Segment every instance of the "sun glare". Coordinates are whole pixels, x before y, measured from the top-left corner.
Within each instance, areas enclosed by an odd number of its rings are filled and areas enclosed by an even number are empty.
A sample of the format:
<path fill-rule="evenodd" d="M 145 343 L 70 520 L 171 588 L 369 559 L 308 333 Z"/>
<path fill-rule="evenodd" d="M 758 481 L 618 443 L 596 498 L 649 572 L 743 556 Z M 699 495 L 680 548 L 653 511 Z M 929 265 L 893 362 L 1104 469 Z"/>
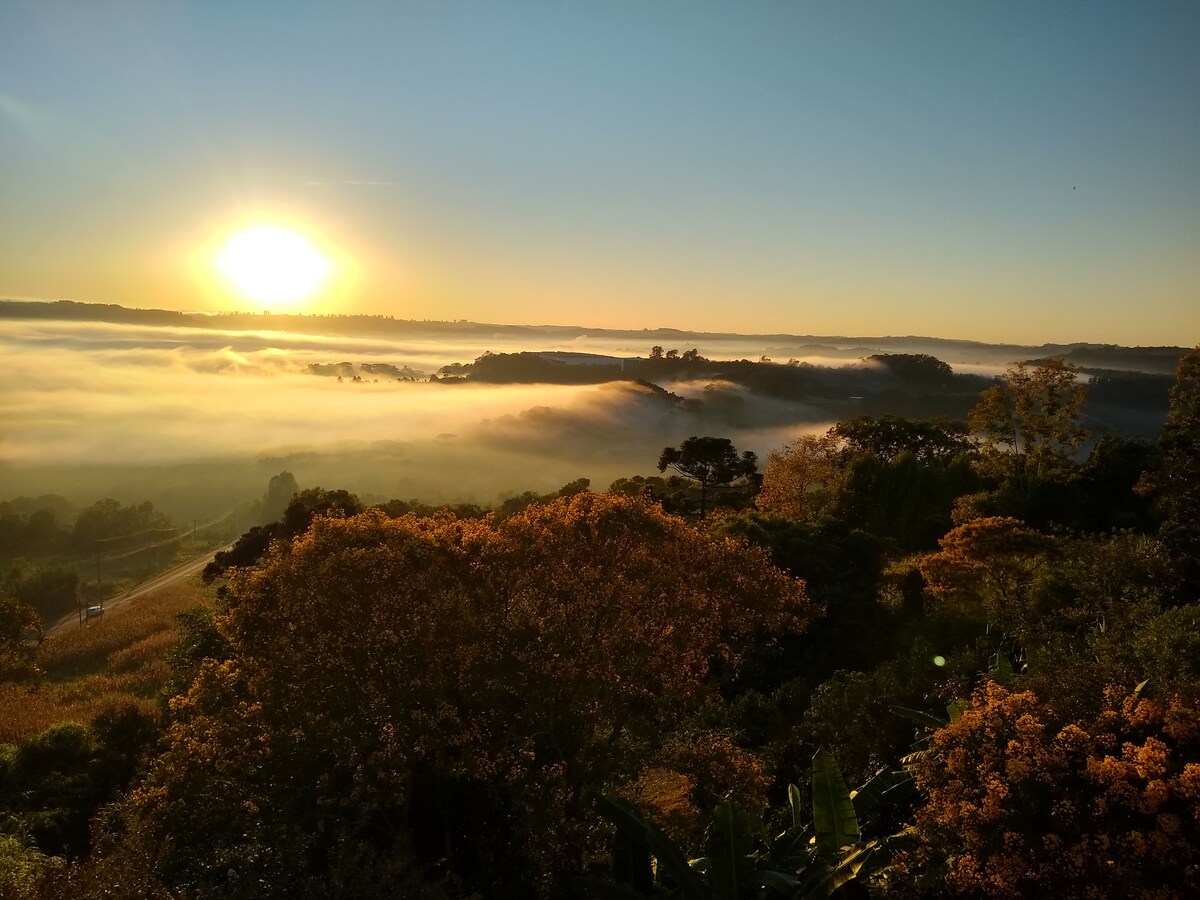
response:
<path fill-rule="evenodd" d="M 275 308 L 297 303 L 309 297 L 320 287 L 332 270 L 332 263 L 311 241 L 301 234 L 288 228 L 266 225 L 255 225 L 239 230 L 230 237 L 216 256 L 217 267 L 234 288 L 250 299 Z"/>

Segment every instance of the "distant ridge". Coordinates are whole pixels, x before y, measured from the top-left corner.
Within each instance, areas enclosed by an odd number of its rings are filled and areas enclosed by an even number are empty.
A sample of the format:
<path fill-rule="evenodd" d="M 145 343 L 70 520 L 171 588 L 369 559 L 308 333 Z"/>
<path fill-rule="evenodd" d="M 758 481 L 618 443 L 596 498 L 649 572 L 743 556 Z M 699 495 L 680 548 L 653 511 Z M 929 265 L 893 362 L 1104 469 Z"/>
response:
<path fill-rule="evenodd" d="M 779 357 L 823 351 L 858 357 L 873 352 L 948 352 L 986 364 L 1060 357 L 1085 369 L 1127 370 L 1173 375 L 1180 356 L 1191 348 L 1175 346 L 1139 347 L 1081 342 L 1065 344 L 992 344 L 979 341 L 919 336 L 851 336 L 689 331 L 675 328 L 614 329 L 567 325 L 513 325 L 459 321 L 407 320 L 381 315 L 311 315 L 240 312 L 218 313 L 192 313 L 159 309 L 127 308 L 119 305 L 68 300 L 48 301 L 0 300 L 0 319 L 30 319 L 98 322 L 245 331 L 272 331 L 349 336 L 376 335 L 488 335 L 518 337 L 522 335 L 565 338 L 608 337 L 654 342 L 699 343 L 716 340 L 753 340 L 766 342 L 771 353 Z"/>

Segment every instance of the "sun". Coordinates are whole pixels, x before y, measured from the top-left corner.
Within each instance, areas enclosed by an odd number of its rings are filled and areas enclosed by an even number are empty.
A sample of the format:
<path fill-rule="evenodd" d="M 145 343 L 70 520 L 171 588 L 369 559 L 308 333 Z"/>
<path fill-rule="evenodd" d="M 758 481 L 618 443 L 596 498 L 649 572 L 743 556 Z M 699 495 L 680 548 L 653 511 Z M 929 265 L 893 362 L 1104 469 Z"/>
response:
<path fill-rule="evenodd" d="M 271 225 L 253 225 L 239 230 L 230 236 L 215 257 L 216 266 L 235 289 L 252 300 L 273 308 L 285 307 L 302 301 L 318 290 L 332 271 L 332 263 L 307 237 L 292 229 Z"/>

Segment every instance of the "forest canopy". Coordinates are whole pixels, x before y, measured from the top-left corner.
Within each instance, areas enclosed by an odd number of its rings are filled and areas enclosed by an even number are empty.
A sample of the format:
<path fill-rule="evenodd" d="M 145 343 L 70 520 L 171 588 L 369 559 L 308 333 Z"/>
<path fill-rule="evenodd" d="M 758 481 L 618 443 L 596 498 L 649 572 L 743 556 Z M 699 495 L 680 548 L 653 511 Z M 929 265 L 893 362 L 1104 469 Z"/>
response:
<path fill-rule="evenodd" d="M 715 897 L 748 900 L 808 897 L 1184 897 L 1200 889 L 1200 623 L 1196 571 L 1196 351 L 1180 365 L 1160 441 L 1085 436 L 1084 383 L 1070 364 L 1014 367 L 976 398 L 974 431 L 962 422 L 861 414 L 771 453 L 762 477 L 728 437 L 692 436 L 658 455 L 677 475 L 620 477 L 602 494 L 584 476 L 548 493 L 513 494 L 493 510 L 396 500 L 370 505 L 346 489 L 303 488 L 290 470 L 273 475 L 254 511 L 258 522 L 204 571 L 210 599 L 180 615 L 168 653 L 161 638 L 112 653 L 102 682 L 116 684 L 133 658 L 159 666 L 162 703 L 106 710 L 88 721 L 19 733 L 0 753 L 8 828 L 0 841 L 6 891 L 20 897 L 106 897 L 112 886 L 142 897 Z M 14 586 L 6 608 L 4 703 L 24 703 L 62 673 L 41 671 L 46 651 L 26 638 L 37 619 Z M 20 591 L 44 594 L 54 585 L 26 571 Z M 123 511 L 111 502 L 98 504 L 84 520 Z"/>
<path fill-rule="evenodd" d="M 719 686 L 735 675 L 746 655 L 801 629 L 819 612 L 805 597 L 801 584 L 773 567 L 766 553 L 734 539 L 707 534 L 636 500 L 585 493 L 528 509 L 501 522 L 444 517 L 391 519 L 378 510 L 343 518 L 320 518 L 290 545 L 276 544 L 261 566 L 231 573 L 227 612 L 215 622 L 230 649 L 228 659 L 205 662 L 188 694 L 176 700 L 165 752 L 131 803 L 133 826 L 165 881 L 221 890 L 231 865 L 244 877 L 300 886 L 315 878 L 349 877 L 335 860 L 342 843 L 367 830 L 380 857 L 410 853 L 427 865 L 444 858 L 462 878 L 532 879 L 555 895 L 596 847 L 590 792 L 629 785 L 652 768 L 672 768 L 665 749 L 704 710 L 719 702 Z"/>

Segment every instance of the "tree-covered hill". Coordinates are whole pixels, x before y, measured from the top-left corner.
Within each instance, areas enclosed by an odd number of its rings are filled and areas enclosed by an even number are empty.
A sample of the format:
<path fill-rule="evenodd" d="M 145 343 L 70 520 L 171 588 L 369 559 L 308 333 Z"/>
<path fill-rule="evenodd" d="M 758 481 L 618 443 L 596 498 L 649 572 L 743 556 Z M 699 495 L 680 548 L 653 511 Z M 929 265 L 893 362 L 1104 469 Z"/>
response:
<path fill-rule="evenodd" d="M 277 520 L 248 533 L 208 576 L 220 583 L 214 610 L 183 616 L 158 716 L 95 712 L 91 721 L 24 736 L 0 754 L 14 788 L 3 799 L 10 826 L 0 842 L 4 891 L 11 896 L 556 898 L 1043 897 L 1190 897 L 1200 890 L 1200 537 L 1196 531 L 1200 437 L 1199 348 L 1178 367 L 1160 440 L 1091 439 L 1084 414 L 1087 385 L 1068 362 L 1015 366 L 977 395 L 965 423 L 859 415 L 756 460 L 719 436 L 697 436 L 661 451 L 672 478 L 632 476 L 594 493 L 585 479 L 497 510 L 431 508 L 400 500 L 368 508 L 347 491 L 304 490 L 281 472 L 262 503 Z M 933 362 L 915 362 L 924 378 L 945 378 Z"/>

